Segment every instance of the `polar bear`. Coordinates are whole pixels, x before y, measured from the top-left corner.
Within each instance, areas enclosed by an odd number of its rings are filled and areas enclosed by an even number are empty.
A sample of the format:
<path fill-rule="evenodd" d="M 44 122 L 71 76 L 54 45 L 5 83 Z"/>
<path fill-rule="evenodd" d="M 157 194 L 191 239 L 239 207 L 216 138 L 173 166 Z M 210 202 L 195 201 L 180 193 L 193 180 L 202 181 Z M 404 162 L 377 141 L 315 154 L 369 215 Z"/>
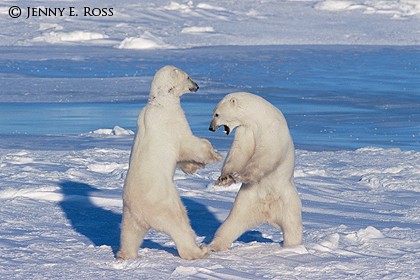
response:
<path fill-rule="evenodd" d="M 214 132 L 222 125 L 227 134 L 236 128 L 233 144 L 227 156 L 216 184 L 224 186 L 237 182 L 243 183 L 235 200 L 232 210 L 227 218 L 217 231 L 209 247 L 211 251 L 219 251 L 229 249 L 233 241 L 246 231 L 262 223 L 267 223 L 282 230 L 285 248 L 302 244 L 302 231 L 301 202 L 294 184 L 294 147 L 285 118 L 279 110 L 263 98 L 250 93 L 239 92 L 227 95 L 220 101 L 214 110 L 209 129 Z"/>
<path fill-rule="evenodd" d="M 222 157 L 213 148 L 208 140 L 195 137 L 192 133 L 184 113 L 180 105 L 180 96 L 186 93 L 198 91 L 198 85 L 182 70 L 173 66 L 165 66 L 156 73 L 152 82 L 148 102 L 139 115 L 137 123 L 137 130 L 131 152 L 128 172 L 125 181 L 123 191 L 123 215 L 121 229 L 121 240 L 120 249 L 117 255 L 117 259 L 128 259 L 137 257 L 139 248 L 146 234 L 150 228 L 166 233 L 172 238 L 176 245 L 180 257 L 188 260 L 206 257 L 208 253 L 207 247 L 203 246 L 199 247 L 196 243 L 196 236 L 190 225 L 186 210 L 181 200 L 173 181 L 173 177 L 177 164 L 186 172 L 191 173 L 207 164 L 219 161 Z"/>

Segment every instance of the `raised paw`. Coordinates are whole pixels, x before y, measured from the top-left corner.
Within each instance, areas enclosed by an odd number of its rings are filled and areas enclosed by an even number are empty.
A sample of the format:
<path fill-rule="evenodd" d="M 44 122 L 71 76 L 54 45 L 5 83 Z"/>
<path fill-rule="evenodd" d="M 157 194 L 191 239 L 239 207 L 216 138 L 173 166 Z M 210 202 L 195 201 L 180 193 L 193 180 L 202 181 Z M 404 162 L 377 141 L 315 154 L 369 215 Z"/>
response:
<path fill-rule="evenodd" d="M 221 186 L 228 186 L 236 182 L 232 176 L 233 175 L 229 174 L 227 175 L 223 175 L 218 178 L 216 182 L 216 185 Z"/>
<path fill-rule="evenodd" d="M 235 172 L 231 174 L 231 176 L 235 182 L 237 182 L 246 183 L 244 184 L 255 182 L 251 175 L 247 175 L 246 173 L 244 174 L 240 174 Z"/>
<path fill-rule="evenodd" d="M 212 163 L 214 163 L 222 160 L 223 158 L 216 150 L 212 149 L 211 148 L 210 154 L 210 158 L 209 162 Z"/>
<path fill-rule="evenodd" d="M 184 173 L 191 174 L 195 173 L 197 170 L 198 169 L 202 168 L 206 165 L 203 163 L 191 162 L 187 162 L 185 163 L 181 163 L 179 164 L 181 169 Z"/>

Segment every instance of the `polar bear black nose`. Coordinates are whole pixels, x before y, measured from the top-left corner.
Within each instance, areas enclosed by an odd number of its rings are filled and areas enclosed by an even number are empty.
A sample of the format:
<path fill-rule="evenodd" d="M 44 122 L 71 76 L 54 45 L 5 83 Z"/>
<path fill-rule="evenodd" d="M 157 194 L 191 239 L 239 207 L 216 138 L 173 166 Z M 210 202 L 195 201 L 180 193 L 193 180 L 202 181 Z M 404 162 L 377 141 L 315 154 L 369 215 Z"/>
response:
<path fill-rule="evenodd" d="M 189 88 L 190 91 L 196 92 L 199 88 L 199 87 L 194 81 L 193 83 L 193 87 Z"/>

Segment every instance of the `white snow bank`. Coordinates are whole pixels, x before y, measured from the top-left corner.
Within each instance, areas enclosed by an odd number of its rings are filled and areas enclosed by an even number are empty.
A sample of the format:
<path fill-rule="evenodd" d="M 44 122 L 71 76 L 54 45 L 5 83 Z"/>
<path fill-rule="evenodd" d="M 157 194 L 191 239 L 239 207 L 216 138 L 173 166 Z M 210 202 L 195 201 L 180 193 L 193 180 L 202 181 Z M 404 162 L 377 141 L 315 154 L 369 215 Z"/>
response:
<path fill-rule="evenodd" d="M 165 49 L 170 48 L 172 47 L 166 44 L 159 38 L 153 35 L 149 32 L 145 32 L 141 37 L 129 37 L 124 39 L 117 47 L 117 48 L 122 49 L 135 49 L 139 50 L 152 49 Z"/>
<path fill-rule="evenodd" d="M 63 30 L 64 28 L 63 26 L 58 24 L 52 23 L 40 23 L 39 31 L 40 29 L 40 31 L 51 30 Z"/>
<path fill-rule="evenodd" d="M 355 242 L 367 242 L 373 239 L 376 239 L 385 238 L 384 234 L 379 230 L 372 226 L 368 226 L 368 227 L 364 229 L 360 229 L 360 230 L 354 233 L 347 234 L 345 237 L 347 240 Z"/>
<path fill-rule="evenodd" d="M 182 29 L 181 33 L 211 33 L 215 32 L 214 28 L 210 26 L 193 26 L 189 27 L 186 27 Z"/>
<path fill-rule="evenodd" d="M 0 7 L 0 15 L 8 15 L 9 13 L 9 7 Z"/>
<path fill-rule="evenodd" d="M 182 4 L 177 2 L 171 1 L 169 5 L 163 6 L 163 9 L 170 11 L 178 11 L 182 13 L 189 13 L 192 11 L 193 3 L 194 2 L 190 1 L 186 4 Z"/>
<path fill-rule="evenodd" d="M 119 126 L 115 126 L 114 128 L 110 129 L 98 129 L 90 132 L 90 134 L 103 135 L 110 135 L 119 136 L 130 135 L 134 135 L 134 133 L 132 130 L 126 129 L 123 128 Z"/>
<path fill-rule="evenodd" d="M 123 169 L 128 169 L 128 164 L 121 164 L 113 162 L 109 163 L 99 163 L 89 164 L 87 167 L 88 170 L 93 171 L 99 173 L 108 174 L 106 173 L 111 173 L 116 170 Z"/>
<path fill-rule="evenodd" d="M 166 47 L 183 48 L 222 45 L 262 45 L 301 44 L 368 44 L 417 45 L 419 41 L 418 27 L 420 19 L 420 0 L 309 0 L 267 1 L 244 0 L 240 1 L 218 1 L 214 0 L 200 1 L 139 1 L 119 2 L 112 1 L 106 5 L 114 8 L 113 16 L 105 17 L 71 16 L 55 17 L 33 17 L 27 20 L 21 18 L 12 20 L 8 15 L 10 5 L 0 4 L 0 24 L 2 28 L 0 46 L 29 45 L 42 43 L 53 44 L 65 42 L 76 42 L 103 45 L 111 45 L 120 42 L 120 48 L 139 49 L 150 49 Z M 191 37 L 187 30 L 181 31 L 188 26 L 210 26 L 216 31 L 194 32 L 195 33 L 211 33 L 212 36 Z M 43 8 L 61 7 L 60 1 L 39 1 Z M 146 30 L 154 34 L 158 40 L 141 36 L 140 32 Z M 91 5 L 103 6 L 102 2 L 96 0 Z M 45 25 L 38 30 L 33 27 L 38 25 Z M 55 31 L 43 34 L 38 31 Z M 83 31 L 84 35 L 71 33 Z M 27 12 L 23 7 L 23 18 Z M 56 31 L 67 30 L 63 34 Z M 393 19 L 411 19 L 397 21 Z"/>
<path fill-rule="evenodd" d="M 312 248 L 321 252 L 330 252 L 335 250 L 338 249 L 339 245 L 340 236 L 338 233 L 334 233 L 325 237 L 319 244 L 315 244 Z"/>
<path fill-rule="evenodd" d="M 208 10 L 221 11 L 226 11 L 226 8 L 225 8 L 218 6 L 213 5 L 206 3 L 199 3 L 197 6 L 197 8 L 202 9 Z"/>
<path fill-rule="evenodd" d="M 333 11 L 341 11 L 349 9 L 354 7 L 355 4 L 351 1 L 330 0 L 325 0 L 325 1 L 319 3 L 315 5 L 315 9 L 316 8 L 320 10 Z"/>
<path fill-rule="evenodd" d="M 323 0 L 314 5 L 315 9 L 329 11 L 333 11 L 337 12 L 342 11 L 359 9 L 368 14 L 380 14 L 391 15 L 391 17 L 395 19 L 420 15 L 420 1 L 416 0 L 390 0 L 386 1 L 374 0 Z"/>
<path fill-rule="evenodd" d="M 53 32 L 48 32 L 43 34 L 42 36 L 36 37 L 32 40 L 35 42 L 44 42 L 53 44 L 57 43 L 70 42 L 79 42 L 95 40 L 104 39 L 108 38 L 108 36 L 100 33 L 94 32 L 83 31 L 63 32 L 57 32 L 51 31 Z"/>
<path fill-rule="evenodd" d="M 54 201 L 62 201 L 63 196 L 57 192 L 58 187 L 54 186 L 49 187 L 27 188 L 22 189 L 8 188 L 4 189 L 0 189 L 0 199 L 11 199 L 21 197 L 29 198 L 34 199 L 38 199 Z"/>

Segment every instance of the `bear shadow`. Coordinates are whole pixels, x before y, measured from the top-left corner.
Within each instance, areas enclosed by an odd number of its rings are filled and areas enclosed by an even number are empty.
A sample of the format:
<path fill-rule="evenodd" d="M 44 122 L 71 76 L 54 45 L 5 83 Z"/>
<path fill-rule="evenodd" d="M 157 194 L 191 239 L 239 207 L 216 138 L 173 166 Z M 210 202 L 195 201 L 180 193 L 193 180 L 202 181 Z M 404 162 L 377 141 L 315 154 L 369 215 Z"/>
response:
<path fill-rule="evenodd" d="M 102 191 L 86 183 L 71 181 L 64 181 L 59 183 L 63 197 L 62 201 L 59 204 L 72 227 L 75 231 L 85 237 L 96 246 L 101 246 L 103 245 L 111 247 L 115 257 L 120 245 L 120 226 L 122 218 L 121 214 L 99 207 L 92 202 L 91 198 L 95 193 L 99 193 Z M 187 209 L 192 227 L 198 236 L 204 236 L 203 242 L 207 244 L 211 241 L 216 231 L 221 223 L 215 216 L 205 205 L 189 198 L 183 197 L 182 201 Z M 254 242 L 274 242 L 270 239 L 264 238 L 260 231 L 247 231 L 237 240 L 245 243 Z M 162 250 L 178 257 L 177 249 L 173 247 L 167 247 L 148 239 L 147 235 L 141 246 L 143 248 Z"/>
<path fill-rule="evenodd" d="M 85 237 L 96 246 L 100 246 L 105 245 L 111 247 L 115 257 L 120 245 L 120 226 L 122 218 L 121 214 L 99 207 L 92 202 L 90 197 L 97 193 L 101 192 L 101 190 L 85 183 L 70 181 L 59 182 L 63 196 L 63 200 L 59 204 L 74 230 Z M 177 250 L 171 247 L 167 247 L 146 238 L 142 244 L 141 248 L 145 248 L 163 250 L 177 256 Z"/>
<path fill-rule="evenodd" d="M 215 233 L 222 223 L 223 222 L 219 221 L 213 213 L 209 211 L 207 207 L 203 204 L 189 198 L 182 197 L 182 201 L 187 209 L 188 215 L 190 219 L 191 225 L 194 230 L 198 236 L 205 236 L 203 243 L 208 244 L 212 241 Z M 261 232 L 253 230 L 250 230 L 241 235 L 237 240 L 246 243 L 255 242 L 260 242 L 265 243 L 272 242 L 274 240 L 263 237 Z"/>

